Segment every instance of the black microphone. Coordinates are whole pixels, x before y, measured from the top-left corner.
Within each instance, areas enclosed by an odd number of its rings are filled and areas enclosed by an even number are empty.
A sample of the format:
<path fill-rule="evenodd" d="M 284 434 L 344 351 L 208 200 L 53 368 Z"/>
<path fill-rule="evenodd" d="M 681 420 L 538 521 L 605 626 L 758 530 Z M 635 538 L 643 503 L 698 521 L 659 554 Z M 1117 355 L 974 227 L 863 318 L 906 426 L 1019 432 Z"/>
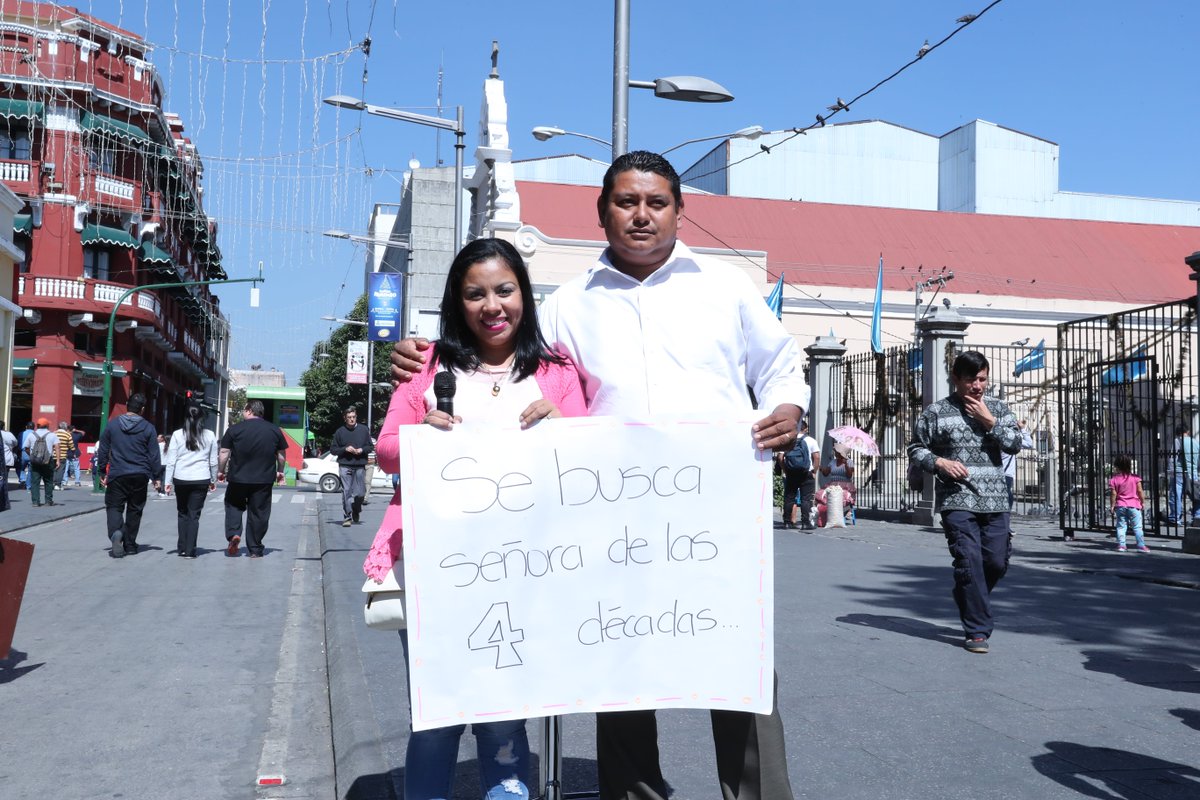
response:
<path fill-rule="evenodd" d="M 442 371 L 435 374 L 433 389 L 436 400 L 436 409 L 444 412 L 453 418 L 453 400 L 456 390 L 456 377 L 452 372 Z"/>

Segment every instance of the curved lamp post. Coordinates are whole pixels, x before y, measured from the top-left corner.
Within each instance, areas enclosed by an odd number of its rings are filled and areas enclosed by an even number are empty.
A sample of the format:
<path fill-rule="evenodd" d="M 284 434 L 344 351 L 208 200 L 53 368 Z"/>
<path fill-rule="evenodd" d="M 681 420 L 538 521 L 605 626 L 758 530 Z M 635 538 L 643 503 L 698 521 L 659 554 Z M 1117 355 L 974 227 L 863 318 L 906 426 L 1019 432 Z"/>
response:
<path fill-rule="evenodd" d="M 465 135 L 463 109 L 462 105 L 456 106 L 456 119 L 452 120 L 406 111 L 400 109 L 369 104 L 359 99 L 344 95 L 337 95 L 325 98 L 323 102 L 335 107 L 361 111 L 391 119 L 432 127 L 453 132 L 456 138 L 455 151 L 454 243 L 452 249 L 455 254 L 462 244 L 462 206 L 464 142 Z"/>
<path fill-rule="evenodd" d="M 660 156 L 680 148 L 695 143 L 712 140 L 740 138 L 754 140 L 758 138 L 765 132 L 762 126 L 754 125 L 745 127 L 731 133 L 701 137 L 690 139 L 660 151 Z M 611 143 L 590 135 L 548 126 L 539 126 L 532 129 L 532 136 L 540 141 L 545 141 L 558 136 L 574 136 L 592 141 L 607 147 L 611 147 Z"/>

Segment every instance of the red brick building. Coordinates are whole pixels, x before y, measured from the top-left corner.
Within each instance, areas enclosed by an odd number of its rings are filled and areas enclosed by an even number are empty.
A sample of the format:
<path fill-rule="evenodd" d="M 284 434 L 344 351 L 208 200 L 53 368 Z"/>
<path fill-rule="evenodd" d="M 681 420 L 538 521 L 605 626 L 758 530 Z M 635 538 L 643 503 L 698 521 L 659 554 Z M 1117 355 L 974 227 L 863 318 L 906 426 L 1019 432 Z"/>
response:
<path fill-rule="evenodd" d="M 220 406 L 227 392 L 228 325 L 207 286 L 177 286 L 154 290 L 136 290 L 140 286 L 224 278 L 215 224 L 203 212 L 203 164 L 179 117 L 163 112 L 163 86 L 141 38 L 68 7 L 13 0 L 0 0 L 0 180 L 26 202 L 14 225 L 15 244 L 25 253 L 13 299 L 25 311 L 14 332 L 14 390 L 7 422 L 14 431 L 36 417 L 73 421 L 95 439 L 100 422 L 102 374 L 110 313 L 127 289 L 116 315 L 112 409 L 119 414 L 131 392 L 148 396 L 147 416 L 161 432 L 177 426 L 189 390 Z"/>

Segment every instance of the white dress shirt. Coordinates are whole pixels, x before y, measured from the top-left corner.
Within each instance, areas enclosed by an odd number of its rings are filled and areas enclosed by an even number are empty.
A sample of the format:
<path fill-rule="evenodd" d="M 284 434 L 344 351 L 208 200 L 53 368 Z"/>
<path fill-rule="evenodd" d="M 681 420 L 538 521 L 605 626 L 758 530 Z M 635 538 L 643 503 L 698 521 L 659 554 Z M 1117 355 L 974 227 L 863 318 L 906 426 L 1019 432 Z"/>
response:
<path fill-rule="evenodd" d="M 540 323 L 547 341 L 572 357 L 582 379 L 590 414 L 639 419 L 660 416 L 702 416 L 744 413 L 752 408 L 747 385 L 753 389 L 760 409 L 769 412 L 783 403 L 808 408 L 809 390 L 800 368 L 801 350 L 774 315 L 751 280 L 743 272 L 719 260 L 695 254 L 678 240 L 669 260 L 641 283 L 616 269 L 608 259 L 607 249 L 591 270 L 558 288 L 539 308 Z"/>

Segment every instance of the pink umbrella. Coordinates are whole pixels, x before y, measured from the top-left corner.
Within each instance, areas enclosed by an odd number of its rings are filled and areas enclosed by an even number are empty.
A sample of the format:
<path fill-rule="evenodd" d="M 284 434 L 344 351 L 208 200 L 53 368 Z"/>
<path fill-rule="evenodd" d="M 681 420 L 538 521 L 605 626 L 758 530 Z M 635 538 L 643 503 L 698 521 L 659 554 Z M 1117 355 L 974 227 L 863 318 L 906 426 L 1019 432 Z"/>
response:
<path fill-rule="evenodd" d="M 848 449 L 867 456 L 880 456 L 880 449 L 871 435 L 856 427 L 847 425 L 833 428 L 827 431 L 827 435 L 837 443 L 842 445 Z"/>

